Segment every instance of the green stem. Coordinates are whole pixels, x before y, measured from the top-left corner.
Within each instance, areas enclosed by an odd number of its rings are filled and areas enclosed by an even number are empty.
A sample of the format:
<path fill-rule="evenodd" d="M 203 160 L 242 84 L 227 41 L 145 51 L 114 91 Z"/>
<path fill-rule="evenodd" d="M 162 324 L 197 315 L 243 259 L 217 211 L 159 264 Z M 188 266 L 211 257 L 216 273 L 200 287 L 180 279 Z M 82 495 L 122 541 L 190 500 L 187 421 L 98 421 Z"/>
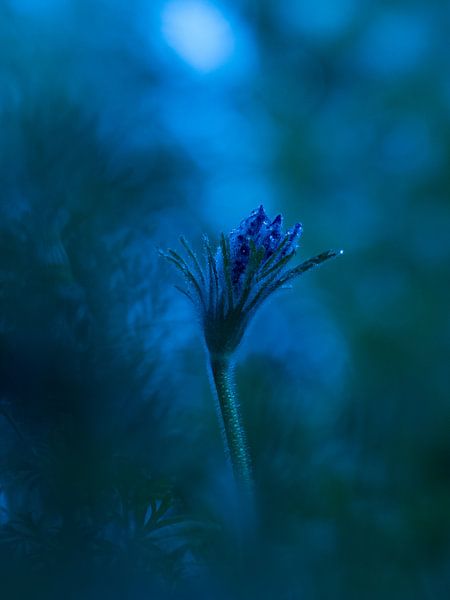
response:
<path fill-rule="evenodd" d="M 226 452 L 230 458 L 235 478 L 240 489 L 250 494 L 252 489 L 251 463 L 241 416 L 238 398 L 235 385 L 233 365 L 228 356 L 211 356 L 211 368 L 223 423 L 226 446 Z"/>

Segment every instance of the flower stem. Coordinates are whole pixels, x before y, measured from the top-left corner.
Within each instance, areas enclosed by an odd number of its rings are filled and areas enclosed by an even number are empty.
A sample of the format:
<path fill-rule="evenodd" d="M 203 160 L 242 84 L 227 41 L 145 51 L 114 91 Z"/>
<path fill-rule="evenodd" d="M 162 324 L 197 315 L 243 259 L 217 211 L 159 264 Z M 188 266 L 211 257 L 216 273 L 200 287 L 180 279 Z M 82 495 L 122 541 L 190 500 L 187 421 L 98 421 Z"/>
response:
<path fill-rule="evenodd" d="M 211 368 L 223 423 L 226 448 L 226 453 L 230 458 L 235 479 L 239 488 L 248 494 L 252 493 L 253 484 L 251 470 L 251 463 L 241 416 L 238 398 L 235 385 L 233 364 L 228 356 L 211 356 Z"/>

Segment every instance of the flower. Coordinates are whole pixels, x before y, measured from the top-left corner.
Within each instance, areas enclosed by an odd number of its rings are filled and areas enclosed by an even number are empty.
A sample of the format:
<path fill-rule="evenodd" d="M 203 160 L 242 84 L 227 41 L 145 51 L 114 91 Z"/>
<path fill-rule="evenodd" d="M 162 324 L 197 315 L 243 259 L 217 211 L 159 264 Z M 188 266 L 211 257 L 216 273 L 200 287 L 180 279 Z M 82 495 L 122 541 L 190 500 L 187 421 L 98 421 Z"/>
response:
<path fill-rule="evenodd" d="M 173 250 L 160 251 L 161 255 L 180 270 L 188 285 L 188 290 L 177 288 L 188 297 L 197 308 L 200 316 L 208 349 L 211 355 L 230 355 L 238 346 L 252 317 L 264 301 L 274 292 L 305 272 L 342 252 L 331 250 L 322 253 L 292 268 L 288 268 L 288 264 L 295 254 L 302 231 L 302 225 L 297 223 L 284 234 L 281 214 L 271 222 L 262 205 L 226 236 L 222 233 L 219 246 L 214 252 L 207 237 L 204 237 L 204 267 L 183 236 L 180 241 L 186 253 L 186 259 Z"/>

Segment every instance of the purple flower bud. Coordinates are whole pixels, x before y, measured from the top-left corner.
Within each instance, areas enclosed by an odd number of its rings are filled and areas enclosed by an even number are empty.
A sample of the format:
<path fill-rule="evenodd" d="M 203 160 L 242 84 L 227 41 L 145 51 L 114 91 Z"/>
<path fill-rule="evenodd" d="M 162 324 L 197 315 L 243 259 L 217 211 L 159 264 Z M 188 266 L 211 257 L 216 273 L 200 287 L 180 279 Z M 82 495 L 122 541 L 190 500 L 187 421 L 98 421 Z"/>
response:
<path fill-rule="evenodd" d="M 271 222 L 262 205 L 226 236 L 222 234 L 220 245 L 215 253 L 205 237 L 206 266 L 202 267 L 197 257 L 184 238 L 179 238 L 188 256 L 188 261 L 173 250 L 160 254 L 179 269 L 187 281 L 188 289 L 182 291 L 198 308 L 202 321 L 207 345 L 210 352 L 216 354 L 231 353 L 238 345 L 252 316 L 260 305 L 274 292 L 296 277 L 341 253 L 333 251 L 325 252 L 293 268 L 288 268 L 288 264 L 294 255 L 302 232 L 302 225 L 298 222 L 284 234 L 281 215 L 276 216 Z"/>
<path fill-rule="evenodd" d="M 263 267 L 265 262 L 274 254 L 284 238 L 282 230 L 282 216 L 278 215 L 271 222 L 262 205 L 254 211 L 249 216 L 241 222 L 237 229 L 233 230 L 229 235 L 231 255 L 231 278 L 234 287 L 238 290 L 243 281 L 250 257 L 250 243 L 254 244 L 256 250 L 264 249 L 264 254 L 260 266 Z M 303 229 L 300 224 L 296 224 L 292 229 L 287 232 L 289 236 L 279 257 L 283 257 L 294 252 L 297 246 L 297 242 Z"/>
<path fill-rule="evenodd" d="M 267 228 L 264 235 L 261 239 L 261 244 L 265 249 L 265 258 L 269 258 L 273 253 L 276 249 L 281 240 L 282 236 L 282 218 L 279 214 L 274 220 Z"/>
<path fill-rule="evenodd" d="M 302 232 L 302 226 L 300 223 L 296 223 L 292 229 L 289 229 L 287 233 L 288 237 L 288 241 L 282 252 L 283 256 L 285 256 L 291 253 L 294 253 L 298 245 L 298 241 L 301 236 Z"/>

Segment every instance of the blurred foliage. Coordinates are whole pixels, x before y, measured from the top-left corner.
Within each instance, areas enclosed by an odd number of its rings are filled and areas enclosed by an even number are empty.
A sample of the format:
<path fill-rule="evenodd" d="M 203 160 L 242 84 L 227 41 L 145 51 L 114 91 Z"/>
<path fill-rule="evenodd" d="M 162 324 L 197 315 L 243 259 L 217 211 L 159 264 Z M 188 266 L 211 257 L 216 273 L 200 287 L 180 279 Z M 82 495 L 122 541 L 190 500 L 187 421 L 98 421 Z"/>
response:
<path fill-rule="evenodd" d="M 216 31 L 232 35 L 234 52 L 209 72 L 198 71 L 168 43 L 160 23 L 167 2 L 132 2 L 7 0 L 0 6 L 0 181 L 0 597 L 5 598 L 142 598 L 419 599 L 443 598 L 450 587 L 450 408 L 448 403 L 450 210 L 448 173 L 450 104 L 447 47 L 448 8 L 439 2 L 366 2 L 322 0 L 313 3 L 240 0 L 216 6 L 226 23 Z M 329 247 L 345 247 L 345 257 L 308 276 L 272 300 L 256 320 L 242 350 L 237 375 L 256 478 L 259 530 L 236 550 L 233 496 L 205 368 L 202 346 L 189 305 L 172 289 L 175 277 L 157 258 L 156 247 L 172 245 L 181 232 L 191 239 L 229 229 L 263 201 L 269 214 L 283 212 L 288 225 L 301 218 L 306 232 L 299 253 L 303 258 Z M 204 53 L 212 49 L 195 28 L 187 39 Z"/>

